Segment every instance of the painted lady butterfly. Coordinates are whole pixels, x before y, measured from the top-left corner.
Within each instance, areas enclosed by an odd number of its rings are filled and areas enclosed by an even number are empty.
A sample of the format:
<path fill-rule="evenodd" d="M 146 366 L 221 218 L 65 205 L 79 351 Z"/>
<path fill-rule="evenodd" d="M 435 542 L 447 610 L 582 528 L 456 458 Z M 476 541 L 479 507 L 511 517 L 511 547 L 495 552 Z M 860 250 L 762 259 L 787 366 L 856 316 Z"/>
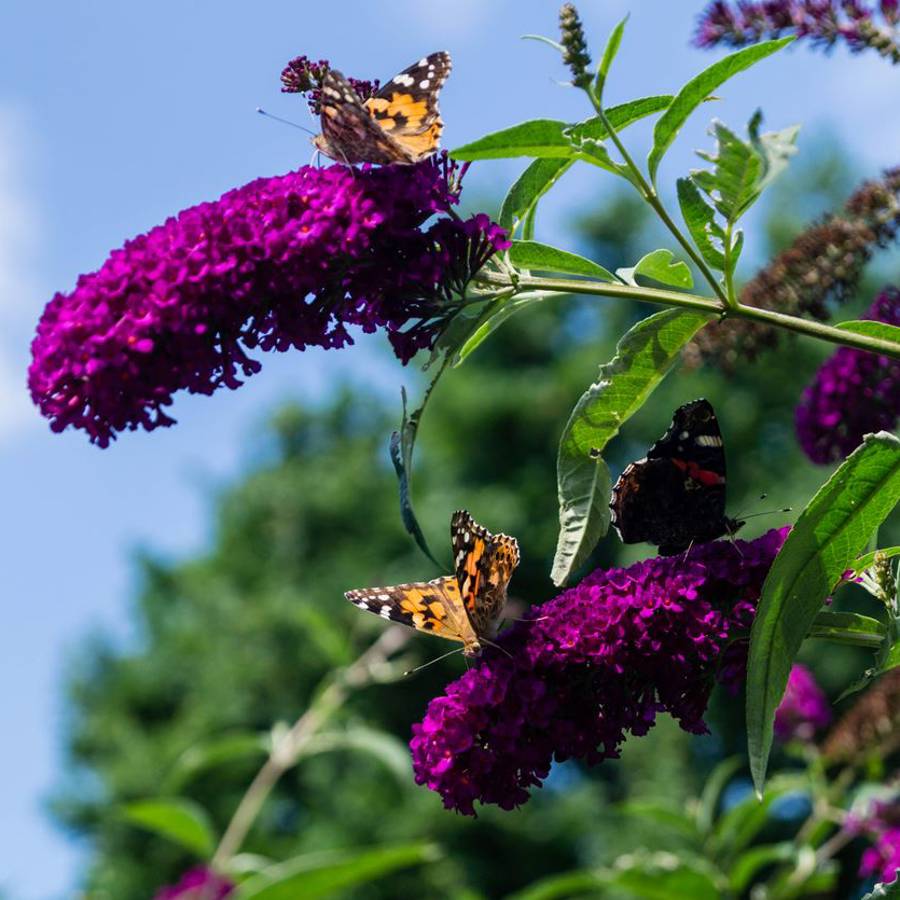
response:
<path fill-rule="evenodd" d="M 451 519 L 451 535 L 456 574 L 424 582 L 348 591 L 345 595 L 350 602 L 387 620 L 398 622 L 424 632 L 462 643 L 464 656 L 476 657 L 495 634 L 506 600 L 507 585 L 519 561 L 519 549 L 516 539 L 503 534 L 494 535 L 473 520 L 466 510 L 458 510 Z"/>
<path fill-rule="evenodd" d="M 412 164 L 427 158 L 438 149 L 443 126 L 438 107 L 438 95 L 452 68 L 450 54 L 441 50 L 421 59 L 396 76 L 371 98 L 363 100 L 341 73 L 333 69 L 328 71 L 321 82 L 321 133 L 312 140 L 315 147 L 330 158 L 342 163 Z"/>

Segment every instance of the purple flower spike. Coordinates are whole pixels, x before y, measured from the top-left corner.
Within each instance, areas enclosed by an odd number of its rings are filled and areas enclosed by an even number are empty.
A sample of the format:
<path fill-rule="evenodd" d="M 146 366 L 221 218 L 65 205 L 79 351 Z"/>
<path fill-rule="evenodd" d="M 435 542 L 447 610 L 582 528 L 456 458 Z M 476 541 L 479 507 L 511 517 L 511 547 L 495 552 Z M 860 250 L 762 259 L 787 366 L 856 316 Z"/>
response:
<path fill-rule="evenodd" d="M 830 724 L 832 715 L 827 699 L 810 671 L 804 665 L 796 664 L 791 670 L 785 695 L 775 714 L 774 731 L 777 738 L 781 741 L 797 740 L 809 742 L 815 738 L 816 734 Z"/>
<path fill-rule="evenodd" d="M 447 213 L 458 200 L 459 177 L 445 157 L 412 166 L 352 169 L 338 164 L 327 168 L 304 167 L 284 176 L 262 178 L 227 193 L 218 200 L 192 207 L 113 252 L 98 271 L 81 277 L 72 293 L 55 295 L 44 311 L 33 343 L 29 382 L 32 397 L 56 432 L 72 426 L 86 430 L 93 442 L 105 447 L 120 431 L 174 424 L 165 410 L 177 390 L 209 394 L 221 386 L 235 388 L 262 367 L 247 351 L 341 347 L 352 342 L 347 326 L 386 330 L 398 356 L 405 362 L 420 348 L 429 346 L 461 305 L 450 289 L 461 288 L 496 249 L 506 246 L 505 235 L 485 217 L 428 221 L 435 213 Z"/>
<path fill-rule="evenodd" d="M 206 867 L 197 867 L 186 872 L 177 885 L 165 887 L 156 893 L 154 900 L 223 900 L 233 892 L 234 886 L 231 882 Z"/>
<path fill-rule="evenodd" d="M 806 454 L 814 463 L 827 464 L 846 457 L 861 443 L 865 434 L 882 430 L 893 431 L 900 413 L 900 362 L 888 357 L 849 348 L 840 348 L 819 370 L 813 382 L 804 391 L 795 413 L 795 421 L 798 439 Z M 900 291 L 886 287 L 863 318 L 900 326 Z"/>
<path fill-rule="evenodd" d="M 722 44 L 740 46 L 779 36 L 791 30 L 799 39 L 808 39 L 813 45 L 830 49 L 840 41 L 844 41 L 852 52 L 860 52 L 870 47 L 895 64 L 900 63 L 900 47 L 892 30 L 897 22 L 897 0 L 881 0 L 880 9 L 884 25 L 880 25 L 868 5 L 855 0 L 739 0 L 731 5 L 725 0 L 713 0 L 699 18 L 694 40 L 697 46 L 709 48 Z"/>
<path fill-rule="evenodd" d="M 431 701 L 423 721 L 414 725 L 411 747 L 416 782 L 440 793 L 446 807 L 472 816 L 475 801 L 511 809 L 528 801 L 530 788 L 540 786 L 554 762 L 575 758 L 592 765 L 617 756 L 626 733 L 645 735 L 660 712 L 669 712 L 688 732 L 705 733 L 703 716 L 714 680 L 734 687 L 744 679 L 745 644 L 732 642 L 748 633 L 764 579 L 789 530 L 783 527 L 750 542 L 719 541 L 695 547 L 684 555 L 653 558 L 622 569 L 597 570 L 577 585 L 531 611 L 528 622 L 516 625 L 498 639 L 503 650 L 488 650 L 478 664 Z"/>

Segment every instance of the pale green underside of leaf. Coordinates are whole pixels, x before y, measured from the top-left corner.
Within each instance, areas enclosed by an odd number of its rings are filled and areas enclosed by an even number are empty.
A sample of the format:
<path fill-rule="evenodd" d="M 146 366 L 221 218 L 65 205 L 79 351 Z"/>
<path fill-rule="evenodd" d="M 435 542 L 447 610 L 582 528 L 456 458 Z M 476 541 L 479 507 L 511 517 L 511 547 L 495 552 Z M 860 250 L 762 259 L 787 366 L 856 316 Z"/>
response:
<path fill-rule="evenodd" d="M 707 97 L 727 80 L 792 42 L 793 36 L 778 40 L 761 42 L 737 51 L 714 63 L 687 83 L 679 92 L 666 112 L 657 123 L 654 132 L 654 144 L 647 159 L 651 177 L 654 181 L 661 160 L 689 116 Z"/>
<path fill-rule="evenodd" d="M 637 276 L 641 276 L 661 284 L 687 290 L 693 287 L 693 280 L 690 270 L 684 261 L 676 260 L 672 251 L 665 249 L 659 249 L 646 254 L 634 267 L 617 269 L 616 274 L 627 283 L 638 287 Z"/>
<path fill-rule="evenodd" d="M 600 368 L 599 377 L 580 398 L 572 413 L 561 438 L 557 464 L 558 489 L 560 508 L 560 532 L 551 577 L 555 584 L 562 585 L 586 559 L 608 528 L 610 479 L 608 468 L 600 455 L 607 444 L 617 433 L 622 423 L 638 410 L 677 359 L 682 348 L 699 329 L 709 321 L 709 317 L 693 311 L 665 310 L 651 316 L 634 326 L 620 341 L 614 358 Z"/>
<path fill-rule="evenodd" d="M 851 320 L 839 324 L 834 327 L 850 332 L 891 342 L 900 345 L 900 327 L 895 326 L 888 323 L 866 320 Z"/>
<path fill-rule="evenodd" d="M 900 498 L 900 441 L 893 435 L 883 432 L 867 436 L 863 445 L 850 456 L 814 496 L 794 526 L 765 581 L 751 635 L 747 682 L 747 716 L 749 756 L 756 789 L 761 790 L 772 741 L 772 727 L 775 711 L 783 695 L 791 665 L 822 604 L 847 569 L 851 568 L 869 539 Z"/>

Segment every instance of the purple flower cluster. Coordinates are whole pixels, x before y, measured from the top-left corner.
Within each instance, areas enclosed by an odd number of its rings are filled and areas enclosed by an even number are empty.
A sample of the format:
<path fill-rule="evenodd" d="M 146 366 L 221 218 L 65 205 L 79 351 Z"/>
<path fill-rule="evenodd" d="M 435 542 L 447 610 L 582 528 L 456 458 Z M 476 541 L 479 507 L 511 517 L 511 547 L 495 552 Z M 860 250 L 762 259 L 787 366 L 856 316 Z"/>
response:
<path fill-rule="evenodd" d="M 234 886 L 231 882 L 207 868 L 202 866 L 189 870 L 181 879 L 177 885 L 165 887 L 156 893 L 154 900 L 222 900 L 232 893 Z"/>
<path fill-rule="evenodd" d="M 320 89 L 321 81 L 331 67 L 329 62 L 325 60 L 314 61 L 305 56 L 297 56 L 286 65 L 281 74 L 282 93 L 304 93 L 312 112 L 317 115 L 320 113 Z M 380 85 L 379 80 L 369 81 L 356 79 L 351 77 L 348 81 L 363 100 L 368 99 L 378 92 Z"/>
<path fill-rule="evenodd" d="M 898 23 L 898 0 L 881 0 L 878 6 L 884 24 L 880 25 L 875 21 L 876 11 L 861 0 L 742 0 L 732 4 L 723 0 L 714 0 L 700 16 L 694 42 L 701 47 L 712 47 L 722 43 L 733 46 L 740 46 L 779 36 L 785 32 L 793 32 L 799 39 L 808 39 L 815 45 L 829 49 L 843 40 L 854 53 L 872 47 L 895 64 L 900 63 L 900 48 L 892 31 Z"/>
<path fill-rule="evenodd" d="M 32 397 L 56 432 L 71 426 L 85 429 L 93 442 L 105 447 L 121 430 L 174 424 L 164 410 L 178 389 L 209 395 L 222 385 L 233 388 L 262 367 L 246 351 L 341 347 L 352 342 L 347 326 L 357 325 L 367 332 L 385 328 L 396 354 L 404 362 L 432 342 L 460 307 L 466 283 L 495 250 L 509 246 L 504 232 L 483 215 L 463 222 L 453 216 L 426 224 L 435 213 L 447 213 L 458 200 L 460 174 L 444 157 L 413 166 L 351 169 L 340 165 L 323 168 L 304 167 L 287 175 L 259 179 L 209 202 L 188 209 L 114 251 L 98 271 L 80 277 L 73 292 L 56 294 L 45 309 L 33 343 L 29 382 Z"/>
<path fill-rule="evenodd" d="M 875 799 L 870 802 L 862 814 L 849 813 L 843 826 L 844 831 L 855 837 L 865 835 L 873 844 L 862 853 L 858 875 L 863 878 L 874 878 L 875 882 L 888 883 L 894 881 L 900 869 L 900 806 L 896 800 Z"/>
<path fill-rule="evenodd" d="M 775 714 L 774 728 L 775 736 L 783 742 L 798 740 L 808 742 L 813 740 L 817 733 L 829 725 L 832 717 L 831 709 L 826 697 L 810 671 L 803 665 L 797 664 L 792 667 L 784 697 Z"/>
<path fill-rule="evenodd" d="M 747 634 L 765 576 L 788 531 L 774 530 L 752 542 L 719 541 L 692 548 L 688 554 L 646 560 L 624 569 L 597 570 L 575 587 L 531 611 L 529 622 L 518 624 L 498 638 L 502 650 L 488 651 L 478 664 L 431 701 L 423 721 L 414 725 L 411 748 L 416 781 L 441 794 L 445 807 L 474 815 L 474 801 L 510 809 L 527 801 L 530 788 L 541 785 L 555 760 L 579 759 L 591 765 L 617 756 L 626 733 L 645 735 L 660 712 L 669 712 L 688 732 L 705 733 L 703 717 L 714 679 L 734 687 L 744 678 L 745 644 L 733 641 Z"/>
<path fill-rule="evenodd" d="M 814 380 L 804 391 L 795 413 L 795 423 L 799 442 L 810 459 L 815 463 L 827 464 L 845 457 L 860 444 L 865 434 L 882 430 L 893 431 L 900 413 L 900 362 L 888 357 L 849 348 L 840 348 L 819 370 Z M 900 291 L 886 287 L 863 318 L 900 326 Z"/>

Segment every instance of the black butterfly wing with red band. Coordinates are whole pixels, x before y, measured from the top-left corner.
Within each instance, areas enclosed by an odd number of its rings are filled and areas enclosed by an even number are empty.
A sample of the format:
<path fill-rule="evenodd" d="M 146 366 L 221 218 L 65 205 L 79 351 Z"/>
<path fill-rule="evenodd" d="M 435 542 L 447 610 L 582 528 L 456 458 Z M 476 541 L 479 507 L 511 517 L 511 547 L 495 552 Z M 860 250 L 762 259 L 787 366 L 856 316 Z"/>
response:
<path fill-rule="evenodd" d="M 676 410 L 670 429 L 648 450 L 647 457 L 627 466 L 613 488 L 611 504 L 612 522 L 624 543 L 648 542 L 657 545 L 662 556 L 681 553 L 694 543 L 703 543 L 737 531 L 743 524 L 725 516 L 726 488 L 726 465 L 722 438 L 714 410 L 706 399 L 697 399 Z"/>

